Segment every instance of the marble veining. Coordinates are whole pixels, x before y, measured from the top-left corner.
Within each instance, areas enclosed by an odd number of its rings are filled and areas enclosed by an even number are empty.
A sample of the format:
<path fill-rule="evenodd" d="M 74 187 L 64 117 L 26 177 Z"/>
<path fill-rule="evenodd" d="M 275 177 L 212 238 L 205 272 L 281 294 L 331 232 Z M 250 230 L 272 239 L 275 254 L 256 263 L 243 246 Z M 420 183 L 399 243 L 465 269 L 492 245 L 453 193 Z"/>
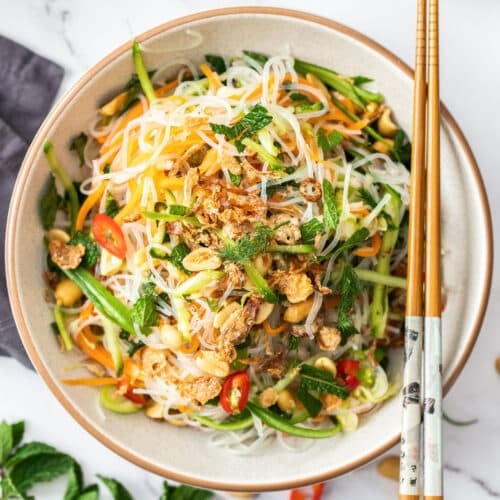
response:
<path fill-rule="evenodd" d="M 373 37 L 409 63 L 413 57 L 413 31 L 415 15 L 412 2 L 353 0 L 349 2 L 325 2 L 321 0 L 280 0 L 255 2 L 226 0 L 150 0 L 140 3 L 134 0 L 44 0 L 17 0 L 13 2 L 1 0 L 0 32 L 62 64 L 66 71 L 61 93 L 67 90 L 85 70 L 114 48 L 142 31 L 167 20 L 201 10 L 244 4 L 271 5 L 310 11 L 345 23 Z M 497 123 L 497 111 L 500 107 L 500 66 L 491 62 L 498 60 L 497 49 L 500 45 L 500 33 L 495 23 L 500 17 L 500 2 L 493 0 L 473 2 L 441 0 L 442 97 L 466 133 L 481 167 L 494 215 L 500 211 L 500 176 L 492 124 Z M 478 417 L 479 423 L 469 427 L 444 426 L 445 446 L 445 490 L 447 498 L 480 500 L 500 497 L 500 477 L 497 470 L 500 459 L 500 378 L 493 366 L 495 357 L 500 355 L 500 343 L 496 332 L 500 314 L 495 305 L 500 299 L 500 282 L 497 276 L 493 282 L 490 306 L 480 337 L 467 365 L 444 404 L 445 410 L 457 418 Z M 146 500 L 160 497 L 161 478 L 146 472 L 122 459 L 104 447 L 77 425 L 59 404 L 37 376 L 10 359 L 0 358 L 0 392 L 2 396 L 0 419 L 28 421 L 28 439 L 45 440 L 80 459 L 89 484 L 96 472 L 112 476 L 122 481 L 139 498 Z M 374 463 L 332 482 L 326 489 L 325 499 L 381 499 L 396 498 L 397 484 L 378 475 Z M 65 486 L 48 484 L 35 489 L 36 498 L 57 499 Z M 289 495 L 277 492 L 259 495 L 262 500 L 286 499 Z M 499 218 L 494 221 L 496 237 L 500 234 Z M 487 105 L 481 105 L 481 98 L 487 98 Z M 398 446 L 389 452 L 399 454 Z M 472 16 L 479 21 L 470 23 Z"/>

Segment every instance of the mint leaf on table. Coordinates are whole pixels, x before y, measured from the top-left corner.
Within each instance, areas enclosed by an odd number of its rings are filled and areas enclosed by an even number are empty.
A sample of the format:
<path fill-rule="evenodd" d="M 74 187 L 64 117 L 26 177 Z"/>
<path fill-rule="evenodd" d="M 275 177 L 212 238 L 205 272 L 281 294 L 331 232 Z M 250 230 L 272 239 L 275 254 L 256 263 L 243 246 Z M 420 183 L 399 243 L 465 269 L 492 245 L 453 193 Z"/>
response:
<path fill-rule="evenodd" d="M 12 427 L 11 425 L 4 421 L 0 422 L 0 465 L 4 464 L 12 449 L 14 445 L 14 441 Z"/>
<path fill-rule="evenodd" d="M 23 499 L 28 498 L 20 492 L 16 487 L 9 476 L 5 476 L 0 482 L 0 487 L 2 494 L 2 500 L 7 499 Z"/>
<path fill-rule="evenodd" d="M 74 245 L 80 244 L 85 247 L 85 251 L 80 265 L 86 268 L 93 267 L 97 262 L 99 255 L 99 251 L 97 246 L 95 242 L 86 234 L 78 230 L 72 237 L 67 244 Z"/>
<path fill-rule="evenodd" d="M 191 487 L 190 486 L 182 485 L 176 487 L 169 485 L 167 481 L 164 481 L 163 486 L 163 492 L 159 500 L 206 500 L 212 498 L 214 494 L 210 491 Z"/>
<path fill-rule="evenodd" d="M 48 482 L 65 473 L 69 470 L 74 460 L 68 455 L 58 452 L 52 452 L 50 453 L 40 453 L 27 457 L 13 466 L 9 473 L 9 477 L 19 492 L 26 493 L 34 484 L 42 482 Z"/>
<path fill-rule="evenodd" d="M 78 157 L 80 161 L 80 166 L 83 166 L 85 162 L 84 154 L 84 150 L 87 143 L 88 139 L 87 135 L 82 131 L 79 135 L 75 136 L 71 139 L 69 149 L 74 152 Z"/>
<path fill-rule="evenodd" d="M 51 446 L 41 442 L 34 441 L 25 444 L 18 448 L 14 454 L 6 461 L 5 466 L 10 469 L 23 460 L 32 456 L 43 453 L 57 453 L 57 450 Z"/>
<path fill-rule="evenodd" d="M 99 488 L 97 484 L 92 484 L 83 489 L 76 498 L 75 500 L 98 500 L 99 496 Z"/>
<path fill-rule="evenodd" d="M 20 443 L 21 442 L 24 435 L 25 428 L 25 424 L 24 421 L 19 421 L 12 424 L 9 425 L 11 425 L 13 440 L 13 448 L 17 447 Z"/>
<path fill-rule="evenodd" d="M 77 462 L 73 461 L 70 472 L 69 478 L 64 496 L 64 500 L 74 500 L 78 499 L 83 486 L 83 474 L 80 466 Z"/>
<path fill-rule="evenodd" d="M 124 486 L 123 484 L 112 478 L 105 477 L 101 475 L 97 474 L 97 477 L 103 482 L 110 492 L 114 500 L 133 500 L 132 496 L 129 492 Z"/>
<path fill-rule="evenodd" d="M 241 152 L 245 149 L 245 145 L 242 143 L 243 139 L 252 137 L 257 132 L 272 122 L 273 119 L 266 108 L 259 104 L 255 104 L 249 108 L 249 112 L 238 122 L 234 126 L 229 126 L 221 124 L 209 123 L 212 130 L 215 134 L 223 134 L 228 140 L 235 140 L 235 145 L 238 151 Z"/>
<path fill-rule="evenodd" d="M 300 370 L 301 380 L 300 385 L 305 388 L 319 392 L 334 394 L 343 399 L 347 398 L 349 394 L 349 388 L 338 383 L 330 372 L 312 366 L 307 364 L 302 364 Z"/>
<path fill-rule="evenodd" d="M 60 207 L 63 201 L 62 197 L 58 194 L 54 177 L 50 174 L 45 189 L 39 203 L 39 215 L 43 229 L 48 230 L 52 228 L 56 218 L 57 211 Z"/>
<path fill-rule="evenodd" d="M 336 204 L 335 195 L 335 191 L 331 182 L 326 179 L 323 182 L 323 221 L 325 226 L 332 229 L 336 229 L 338 225 L 340 217 Z"/>

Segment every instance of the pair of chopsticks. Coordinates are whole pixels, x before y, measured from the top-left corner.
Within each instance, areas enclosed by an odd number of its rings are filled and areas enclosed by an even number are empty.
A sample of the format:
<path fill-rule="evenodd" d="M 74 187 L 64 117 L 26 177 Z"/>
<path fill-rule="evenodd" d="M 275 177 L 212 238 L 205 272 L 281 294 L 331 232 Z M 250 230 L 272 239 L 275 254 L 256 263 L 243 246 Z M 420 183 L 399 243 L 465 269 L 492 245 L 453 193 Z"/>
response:
<path fill-rule="evenodd" d="M 418 500 L 422 493 L 425 500 L 443 499 L 442 480 L 442 387 L 441 364 L 441 281 L 440 258 L 441 247 L 440 224 L 440 143 L 439 58 L 438 0 L 418 0 L 417 16 L 414 101 L 413 118 L 408 255 L 407 292 L 405 334 L 405 362 L 404 373 L 400 471 L 400 500 Z M 423 407 L 423 436 L 421 437 L 421 417 Z M 422 345 L 424 345 L 424 361 L 422 366 Z M 427 1 L 429 2 L 427 22 Z M 423 385 L 423 395 L 421 400 L 421 389 Z"/>

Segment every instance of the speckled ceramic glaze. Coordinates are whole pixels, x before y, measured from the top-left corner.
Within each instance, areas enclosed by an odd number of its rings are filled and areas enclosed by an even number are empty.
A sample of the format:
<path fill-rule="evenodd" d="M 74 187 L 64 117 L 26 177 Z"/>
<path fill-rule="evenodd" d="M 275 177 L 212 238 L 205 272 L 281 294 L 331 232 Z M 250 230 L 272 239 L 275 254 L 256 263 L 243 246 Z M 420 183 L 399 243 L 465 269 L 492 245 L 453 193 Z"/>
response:
<path fill-rule="evenodd" d="M 67 151 L 68 139 L 87 125 L 97 107 L 121 88 L 133 70 L 129 43 L 117 50 L 87 72 L 55 107 L 40 129 L 25 159 L 16 184 L 8 219 L 6 254 L 7 275 L 11 304 L 22 339 L 34 364 L 57 398 L 80 424 L 106 445 L 129 460 L 166 477 L 211 488 L 254 491 L 286 488 L 327 479 L 349 471 L 372 459 L 398 441 L 400 426 L 400 402 L 396 397 L 362 420 L 359 430 L 351 434 L 316 442 L 306 451 L 296 455 L 273 443 L 257 455 L 240 457 L 207 445 L 207 433 L 153 422 L 140 413 L 124 417 L 99 410 L 96 390 L 83 387 L 64 387 L 58 380 L 68 375 L 63 369 L 82 356 L 78 352 L 61 354 L 50 330 L 51 314 L 44 302 L 42 272 L 44 264 L 43 232 L 38 219 L 38 202 L 41 189 L 49 173 L 42 152 L 43 142 L 50 137 L 62 162 L 77 178 L 81 173 L 74 158 Z M 345 74 L 364 74 L 375 78 L 374 88 L 383 93 L 403 128 L 410 132 L 412 99 L 412 72 L 392 54 L 362 35 L 334 22 L 302 13 L 268 8 L 236 8 L 202 13 L 168 23 L 140 36 L 145 52 L 146 65 L 150 68 L 161 66 L 171 58 L 182 56 L 199 63 L 205 53 L 235 54 L 243 48 L 274 54 L 287 53 L 337 70 Z M 490 216 L 481 177 L 467 143 L 450 115 L 443 109 L 442 130 L 443 270 L 447 296 L 443 322 L 443 365 L 446 388 L 450 387 L 466 361 L 478 333 L 488 298 L 492 261 Z M 396 373 L 402 366 L 398 355 L 393 364 Z M 197 38 L 192 31 L 202 36 L 202 44 L 195 47 Z"/>

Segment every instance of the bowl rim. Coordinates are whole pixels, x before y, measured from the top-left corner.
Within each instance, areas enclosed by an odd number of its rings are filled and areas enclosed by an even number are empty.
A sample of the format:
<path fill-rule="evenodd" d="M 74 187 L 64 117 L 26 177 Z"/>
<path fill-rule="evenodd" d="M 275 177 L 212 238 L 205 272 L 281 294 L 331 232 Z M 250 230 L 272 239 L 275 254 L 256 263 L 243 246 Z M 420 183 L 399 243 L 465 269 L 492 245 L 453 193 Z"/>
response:
<path fill-rule="evenodd" d="M 8 293 L 13 314 L 23 344 L 34 366 L 55 397 L 79 424 L 108 448 L 129 461 L 149 471 L 177 481 L 208 489 L 243 491 L 266 491 L 290 489 L 328 480 L 353 470 L 371 461 L 400 441 L 399 432 L 378 448 L 341 467 L 333 467 L 327 472 L 298 479 L 244 485 L 197 479 L 184 474 L 171 471 L 166 467 L 153 464 L 135 452 L 115 442 L 95 427 L 89 419 L 79 413 L 60 388 L 58 383 L 50 374 L 35 348 L 22 313 L 20 296 L 16 280 L 16 256 L 14 250 L 16 221 L 26 181 L 31 170 L 35 167 L 34 158 L 42 146 L 42 142 L 62 109 L 68 104 L 87 82 L 119 56 L 130 50 L 132 42 L 126 42 L 114 50 L 85 72 L 81 78 L 62 96 L 45 119 L 32 142 L 19 171 L 10 202 L 6 226 L 5 263 Z M 374 40 L 352 28 L 327 18 L 303 11 L 274 7 L 238 6 L 203 11 L 171 20 L 146 31 L 135 38 L 139 41 L 144 41 L 165 31 L 179 27 L 189 22 L 236 14 L 250 14 L 280 16 L 311 22 L 345 35 L 359 42 L 393 64 L 407 76 L 413 78 L 413 70 L 396 55 Z M 478 336 L 485 314 L 489 298 L 492 278 L 493 254 L 492 222 L 490 209 L 484 183 L 473 153 L 459 125 L 445 106 L 441 103 L 442 117 L 458 140 L 470 169 L 480 197 L 480 204 L 486 231 L 485 252 L 486 269 L 479 308 L 468 340 L 461 354 L 456 367 L 449 376 L 443 388 L 445 395 L 457 379 L 471 353 Z"/>

